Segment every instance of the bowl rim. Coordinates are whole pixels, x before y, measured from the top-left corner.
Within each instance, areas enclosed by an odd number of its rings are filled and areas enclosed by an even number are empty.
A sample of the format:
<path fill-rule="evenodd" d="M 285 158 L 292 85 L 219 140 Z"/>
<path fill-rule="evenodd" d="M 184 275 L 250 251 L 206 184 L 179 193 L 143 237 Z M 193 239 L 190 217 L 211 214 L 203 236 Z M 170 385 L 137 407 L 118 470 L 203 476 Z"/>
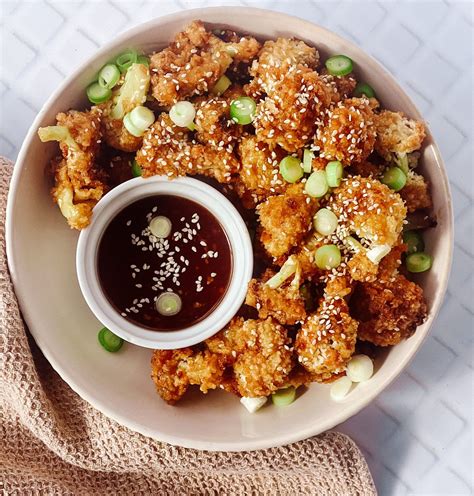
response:
<path fill-rule="evenodd" d="M 396 80 L 382 64 L 364 50 L 348 39 L 317 24 L 297 16 L 271 10 L 244 6 L 240 7 L 210 7 L 185 10 L 157 17 L 128 29 L 102 46 L 75 69 L 49 97 L 31 125 L 20 150 L 13 173 L 8 196 L 5 227 L 7 259 L 13 284 L 23 316 L 35 340 L 48 361 L 65 382 L 81 397 L 107 416 L 127 427 L 142 434 L 164 442 L 189 448 L 213 451 L 242 451 L 263 449 L 284 445 L 308 438 L 330 429 L 343 422 L 360 411 L 393 382 L 415 356 L 426 338 L 441 307 L 447 287 L 452 261 L 454 238 L 453 212 L 450 188 L 445 166 L 438 148 L 433 138 L 430 144 L 441 174 L 441 183 L 446 193 L 446 230 L 443 234 L 449 238 L 448 251 L 445 258 L 444 269 L 435 301 L 425 325 L 425 331 L 418 344 L 411 354 L 407 354 L 387 377 L 383 384 L 355 404 L 344 409 L 338 416 L 319 423 L 317 427 L 309 427 L 286 432 L 270 438 L 232 442 L 204 442 L 167 434 L 163 431 L 146 427 L 118 414 L 83 388 L 77 380 L 72 380 L 54 357 L 54 351 L 48 347 L 41 335 L 35 332 L 33 322 L 20 282 L 17 277 L 15 267 L 17 263 L 13 242 L 13 200 L 19 185 L 27 151 L 46 112 L 60 93 L 94 61 L 113 48 L 123 46 L 129 38 L 139 34 L 142 30 L 172 22 L 189 22 L 194 19 L 223 24 L 226 22 L 206 20 L 208 16 L 218 15 L 225 11 L 226 17 L 231 21 L 233 13 L 243 13 L 272 19 L 280 24 L 291 21 L 292 26 L 303 25 L 309 28 L 316 28 L 330 38 L 338 40 L 353 50 L 363 53 L 367 60 L 398 89 L 400 96 L 413 111 L 413 116 L 424 120 L 419 110 Z M 427 125 L 428 136 L 432 136 Z"/>
<path fill-rule="evenodd" d="M 245 300 L 246 287 L 252 276 L 253 268 L 253 251 L 249 233 L 239 212 L 225 196 L 210 185 L 191 177 L 181 177 L 170 181 L 167 176 L 154 176 L 147 178 L 138 177 L 125 182 L 110 191 L 98 202 L 93 211 L 93 218 L 89 226 L 81 231 L 76 249 L 76 272 L 82 294 L 90 309 L 101 323 L 123 339 L 135 345 L 153 349 L 176 349 L 194 345 L 214 335 L 230 321 Z M 220 224 L 228 239 L 232 258 L 230 279 L 223 297 L 210 313 L 204 318 L 184 329 L 172 331 L 159 331 L 147 329 L 124 318 L 113 306 L 105 295 L 101 285 L 97 271 L 98 246 L 103 233 L 113 218 L 124 208 L 141 198 L 166 194 L 189 199 L 199 204 L 213 215 Z"/>

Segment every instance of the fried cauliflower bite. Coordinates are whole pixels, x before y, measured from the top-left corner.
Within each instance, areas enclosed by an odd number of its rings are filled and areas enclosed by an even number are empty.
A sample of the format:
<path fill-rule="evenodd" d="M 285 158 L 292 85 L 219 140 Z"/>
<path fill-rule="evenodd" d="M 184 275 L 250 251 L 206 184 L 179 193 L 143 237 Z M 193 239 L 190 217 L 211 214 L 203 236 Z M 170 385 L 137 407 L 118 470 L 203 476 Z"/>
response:
<path fill-rule="evenodd" d="M 428 208 L 432 208 L 432 200 L 429 189 L 429 186 L 424 177 L 410 170 L 407 175 L 407 181 L 404 187 L 399 191 L 400 197 L 404 200 L 408 213 L 411 213 L 419 209 Z"/>
<path fill-rule="evenodd" d="M 255 136 L 249 135 L 241 138 L 238 148 L 238 152 L 241 163 L 241 172 L 239 178 L 242 187 L 236 189 L 239 196 L 250 195 L 253 197 L 253 202 L 254 206 L 259 202 L 273 195 L 283 193 L 288 184 L 281 176 L 279 169 L 280 161 L 287 155 L 281 148 L 277 147 L 272 151 L 266 143 L 259 142 Z"/>
<path fill-rule="evenodd" d="M 270 256 L 275 257 L 280 257 L 285 254 L 303 240 L 311 228 L 313 215 L 317 207 L 317 201 L 305 194 L 303 184 L 299 183 L 288 187 L 284 194 L 270 197 L 264 202 L 258 205 L 257 210 L 259 217 L 261 228 L 260 239 L 264 247 Z"/>
<path fill-rule="evenodd" d="M 293 325 L 306 319 L 305 302 L 300 292 L 299 284 L 282 285 L 277 287 L 273 287 L 267 283 L 276 273 L 272 269 L 267 269 L 260 279 L 252 279 L 249 283 L 245 303 L 257 309 L 259 318 L 264 319 L 270 316 L 283 325 Z"/>
<path fill-rule="evenodd" d="M 66 113 L 58 113 L 57 118 L 57 125 L 38 129 L 38 133 L 41 141 L 58 141 L 64 159 L 57 159 L 53 161 L 55 184 L 52 190 L 52 196 L 71 228 L 82 229 L 89 224 L 93 208 L 106 191 L 106 186 L 100 179 L 95 162 L 101 138 L 101 110 L 93 106 L 90 111 L 82 112 L 72 110 Z"/>
<path fill-rule="evenodd" d="M 255 128 L 257 138 L 261 141 L 265 141 L 273 149 L 277 144 L 291 153 L 299 150 L 312 139 L 316 129 L 316 122 L 322 119 L 324 111 L 331 101 L 328 89 L 316 72 L 304 66 L 298 66 L 289 66 L 282 79 L 278 82 L 265 98 L 258 103 L 253 124 Z"/>
<path fill-rule="evenodd" d="M 194 95 L 201 95 L 208 92 L 225 72 L 231 64 L 233 60 L 227 49 L 227 44 L 211 33 L 207 31 L 201 21 L 194 21 L 178 34 L 168 48 L 154 54 L 150 57 L 151 83 L 153 96 L 162 106 L 169 107 L 178 101 Z"/>
<path fill-rule="evenodd" d="M 350 97 L 356 86 L 357 82 L 353 75 L 351 74 L 344 76 L 336 76 L 329 74 L 325 67 L 321 72 L 321 78 L 328 87 L 331 98 L 331 103 L 336 103 Z"/>
<path fill-rule="evenodd" d="M 365 98 L 351 98 L 339 102 L 325 113 L 324 118 L 319 122 L 316 132 L 314 147 L 320 153 L 320 157 L 330 160 L 339 160 L 346 166 L 354 162 L 362 162 L 373 152 L 376 136 L 376 129 L 374 125 L 374 115 L 369 100 Z"/>
<path fill-rule="evenodd" d="M 376 151 L 383 157 L 389 160 L 391 153 L 410 153 L 421 148 L 422 143 L 426 135 L 424 123 L 407 118 L 402 112 L 394 112 L 387 110 L 383 110 L 374 118 L 377 135 L 375 146 Z"/>
<path fill-rule="evenodd" d="M 238 139 L 242 133 L 242 126 L 238 125 L 230 118 L 229 111 L 230 103 L 226 98 L 218 97 L 214 97 L 209 99 L 200 98 L 195 102 L 196 114 L 195 119 L 196 135 L 196 139 L 204 145 L 209 145 L 218 149 L 224 149 L 231 153 L 237 143 Z"/>
<path fill-rule="evenodd" d="M 275 90 L 275 86 L 282 78 L 287 70 L 291 67 L 302 66 L 307 67 L 312 69 L 316 68 L 319 62 L 319 54 L 316 49 L 307 45 L 302 41 L 284 38 L 279 38 L 275 41 L 269 40 L 265 42 L 259 54 L 258 59 L 253 62 L 249 72 L 253 79 L 246 89 L 250 95 L 258 99 L 265 94 L 272 94 Z"/>
<path fill-rule="evenodd" d="M 418 285 L 410 281 L 400 274 L 395 273 L 388 277 L 370 282 L 357 284 L 350 302 L 351 314 L 360 321 L 358 336 L 360 340 L 368 341 L 378 346 L 388 346 L 397 344 L 404 339 L 410 337 L 424 320 L 427 314 L 427 309 L 422 290 Z"/>
<path fill-rule="evenodd" d="M 270 317 L 265 320 L 244 319 L 236 316 L 224 330 L 206 341 L 209 350 L 214 353 L 223 355 L 232 361 L 235 388 L 239 395 L 247 397 L 254 397 L 267 396 L 284 385 L 293 366 L 292 352 L 290 347 L 291 341 L 288 336 L 286 329 Z"/>
<path fill-rule="evenodd" d="M 137 152 L 136 159 L 142 170 L 144 178 L 156 175 L 166 175 L 170 178 L 181 176 L 199 174 L 213 177 L 222 183 L 229 182 L 232 175 L 238 172 L 240 165 L 235 155 L 224 149 L 216 148 L 191 141 L 189 129 L 176 126 L 172 121 L 167 113 L 162 113 L 152 126 L 148 129 L 144 136 L 142 148 Z"/>
<path fill-rule="evenodd" d="M 310 315 L 303 324 L 296 337 L 295 348 L 300 364 L 313 375 L 313 379 L 317 382 L 326 382 L 336 378 L 346 367 L 355 350 L 357 335 L 358 322 L 349 315 L 348 306 L 344 299 L 338 296 L 332 296 L 325 294 L 316 313 Z"/>

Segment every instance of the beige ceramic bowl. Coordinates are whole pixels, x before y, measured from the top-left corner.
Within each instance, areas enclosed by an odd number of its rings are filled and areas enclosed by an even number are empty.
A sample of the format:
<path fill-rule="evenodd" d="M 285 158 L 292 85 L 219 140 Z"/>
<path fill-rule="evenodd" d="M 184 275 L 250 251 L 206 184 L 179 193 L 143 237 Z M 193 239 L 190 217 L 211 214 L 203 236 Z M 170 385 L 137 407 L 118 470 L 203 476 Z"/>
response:
<path fill-rule="evenodd" d="M 340 404 L 330 400 L 328 386 L 315 384 L 287 408 L 265 407 L 255 414 L 248 413 L 234 396 L 218 391 L 207 395 L 191 394 L 176 407 L 167 406 L 155 393 L 149 370 L 150 350 L 129 345 L 116 354 L 108 354 L 97 344 L 96 335 L 100 324 L 90 311 L 81 295 L 75 273 L 75 251 L 78 233 L 70 230 L 49 197 L 44 168 L 57 147 L 40 143 L 35 133 L 38 127 L 53 124 L 56 112 L 71 108 L 81 108 L 85 103 L 84 88 L 99 68 L 114 55 L 131 46 L 148 50 L 163 48 L 190 20 L 199 18 L 209 23 L 211 27 L 228 27 L 264 38 L 295 36 L 317 46 L 324 58 L 330 54 L 345 53 L 355 61 L 359 78 L 373 85 L 385 107 L 404 111 L 411 117 L 422 118 L 412 102 L 387 71 L 355 45 L 322 28 L 297 18 L 275 12 L 246 8 L 212 8 L 183 12 L 156 19 L 133 29 L 101 49 L 64 82 L 48 101 L 33 124 L 21 150 L 16 166 L 9 198 L 7 217 L 7 248 L 11 272 L 24 317 L 36 341 L 53 366 L 75 391 L 97 408 L 122 424 L 157 439 L 188 447 L 211 450 L 250 450 L 275 446 L 306 438 L 333 427 L 361 410 L 395 379 L 414 355 L 424 340 L 440 307 L 445 291 L 451 262 L 453 234 L 451 201 L 447 178 L 438 150 L 429 134 L 426 140 L 422 161 L 423 174 L 430 180 L 438 226 L 426 234 L 427 249 L 434 256 L 434 264 L 429 272 L 419 277 L 430 309 L 428 318 L 412 337 L 379 357 L 374 375 L 368 382 L 358 385 Z"/>

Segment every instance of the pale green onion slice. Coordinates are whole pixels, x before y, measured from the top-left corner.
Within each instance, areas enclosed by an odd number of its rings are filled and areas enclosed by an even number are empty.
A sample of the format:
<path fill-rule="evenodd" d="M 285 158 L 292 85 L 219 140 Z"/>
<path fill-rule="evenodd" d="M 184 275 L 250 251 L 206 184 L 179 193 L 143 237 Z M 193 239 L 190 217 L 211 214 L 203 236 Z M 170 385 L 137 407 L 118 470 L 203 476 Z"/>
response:
<path fill-rule="evenodd" d="M 116 85 L 120 78 L 120 72 L 115 64 L 106 64 L 100 71 L 98 75 L 98 82 L 101 87 L 111 89 Z"/>
<path fill-rule="evenodd" d="M 368 356 L 363 354 L 359 354 L 352 357 L 347 366 L 346 373 L 348 378 L 353 382 L 361 382 L 366 381 L 371 378 L 373 374 L 374 368 L 372 360 Z"/>
<path fill-rule="evenodd" d="M 130 113 L 124 116 L 123 121 L 124 126 L 129 133 L 136 137 L 141 137 L 144 133 L 144 131 L 136 127 L 132 122 L 130 118 Z"/>
<path fill-rule="evenodd" d="M 289 387 L 281 389 L 273 393 L 271 397 L 273 403 L 277 406 L 286 406 L 294 402 L 296 395 L 296 390 L 294 386 L 289 386 Z"/>
<path fill-rule="evenodd" d="M 418 252 L 410 254 L 406 257 L 405 263 L 408 271 L 412 273 L 419 273 L 427 271 L 431 268 L 433 259 L 430 255 L 424 252 Z"/>
<path fill-rule="evenodd" d="M 423 238 L 420 232 L 414 231 L 405 231 L 403 234 L 403 241 L 407 246 L 407 254 L 409 254 L 423 251 L 425 247 Z"/>
<path fill-rule="evenodd" d="M 262 396 L 264 397 L 241 397 L 240 402 L 250 413 L 254 413 L 260 409 L 267 401 L 267 397 Z"/>
<path fill-rule="evenodd" d="M 303 175 L 303 169 L 300 161 L 298 158 L 291 156 L 287 156 L 282 159 L 280 163 L 279 169 L 282 176 L 285 180 L 290 183 L 294 183 L 301 179 Z"/>
<path fill-rule="evenodd" d="M 315 255 L 315 262 L 318 268 L 328 270 L 335 268 L 339 266 L 341 262 L 341 254 L 339 248 L 335 245 L 324 245 L 316 250 Z"/>
<path fill-rule="evenodd" d="M 98 340 L 101 345 L 106 351 L 114 353 L 118 351 L 122 348 L 123 344 L 123 339 L 111 332 L 108 328 L 104 327 L 99 331 L 98 336 Z"/>
<path fill-rule="evenodd" d="M 144 65 L 147 67 L 149 67 L 150 63 L 150 59 L 146 56 L 144 55 L 140 55 L 139 57 L 138 55 L 137 61 L 136 63 Z"/>
<path fill-rule="evenodd" d="M 97 104 L 103 103 L 111 98 L 112 94 L 111 89 L 102 87 L 97 81 L 87 87 L 86 92 L 88 98 L 92 103 Z"/>
<path fill-rule="evenodd" d="M 358 83 L 355 88 L 353 92 L 353 96 L 355 97 L 362 98 L 360 97 L 365 96 L 368 98 L 374 98 L 375 96 L 375 92 L 374 90 L 369 84 L 365 83 Z"/>
<path fill-rule="evenodd" d="M 389 245 L 385 244 L 381 245 L 377 245 L 367 251 L 366 255 L 369 260 L 374 264 L 378 264 L 383 257 L 384 257 L 390 252 L 391 248 Z"/>
<path fill-rule="evenodd" d="M 305 190 L 307 194 L 313 197 L 319 198 L 324 196 L 328 191 L 329 187 L 327 182 L 326 173 L 320 170 L 316 170 L 308 178 L 305 184 Z"/>
<path fill-rule="evenodd" d="M 276 289 L 282 285 L 286 280 L 297 272 L 298 268 L 298 262 L 296 258 L 292 254 L 285 262 L 282 266 L 277 274 L 276 274 L 265 283 L 267 285 L 272 289 Z"/>
<path fill-rule="evenodd" d="M 191 102 L 185 101 L 180 101 L 174 105 L 170 110 L 169 115 L 174 124 L 180 127 L 188 127 L 193 123 L 196 113 L 195 107 Z"/>
<path fill-rule="evenodd" d="M 129 50 L 124 52 L 117 57 L 115 63 L 119 69 L 121 73 L 126 72 L 133 64 L 137 62 L 138 57 L 138 53 L 134 50 Z"/>
<path fill-rule="evenodd" d="M 155 237 L 160 238 L 167 238 L 171 232 L 172 228 L 172 224 L 170 219 L 165 216 L 157 216 L 151 219 L 149 224 L 149 228 L 151 232 Z"/>
<path fill-rule="evenodd" d="M 224 75 L 220 77 L 220 78 L 211 90 L 212 94 L 220 96 L 221 95 L 230 87 L 232 83 L 230 79 L 225 75 Z"/>
<path fill-rule="evenodd" d="M 352 386 L 352 382 L 347 376 L 343 376 L 332 383 L 330 391 L 330 395 L 332 399 L 336 401 L 340 401 L 346 397 L 350 390 Z"/>
<path fill-rule="evenodd" d="M 343 167 L 340 161 L 330 161 L 326 166 L 326 174 L 327 182 L 329 187 L 339 187 L 340 183 L 343 173 Z"/>
<path fill-rule="evenodd" d="M 322 208 L 314 215 L 313 220 L 313 225 L 317 232 L 321 234 L 326 236 L 330 235 L 335 232 L 338 225 L 338 219 L 336 215 L 330 210 L 326 208 Z"/>
<path fill-rule="evenodd" d="M 304 149 L 303 156 L 303 169 L 305 173 L 311 173 L 312 171 L 312 161 L 314 158 L 314 152 L 308 149 Z"/>
<path fill-rule="evenodd" d="M 134 177 L 138 177 L 142 176 L 142 170 L 140 166 L 136 160 L 134 159 L 132 162 L 131 170 L 132 172 L 132 176 Z"/>
<path fill-rule="evenodd" d="M 231 102 L 230 109 L 230 116 L 232 120 L 239 124 L 244 125 L 250 124 L 253 120 L 255 115 L 256 107 L 256 103 L 252 98 L 248 97 L 239 97 Z"/>
<path fill-rule="evenodd" d="M 382 177 L 381 182 L 385 184 L 390 188 L 396 192 L 400 190 L 405 186 L 407 179 L 406 175 L 401 168 L 397 167 L 391 167 L 386 170 Z"/>
<path fill-rule="evenodd" d="M 182 302 L 180 297 L 178 294 L 171 292 L 165 292 L 160 295 L 156 301 L 156 308 L 159 313 L 164 316 L 173 316 L 179 313 L 182 307 Z"/>
<path fill-rule="evenodd" d="M 392 155 L 393 161 L 396 165 L 398 167 L 403 171 L 405 175 L 407 175 L 409 171 L 409 164 L 408 155 L 405 153 L 399 153 L 397 152 Z"/>
<path fill-rule="evenodd" d="M 343 76 L 349 74 L 353 69 L 353 64 L 352 60 L 348 57 L 344 55 L 337 55 L 331 57 L 326 61 L 325 65 L 328 71 L 332 75 L 339 76 Z"/>
<path fill-rule="evenodd" d="M 154 123 L 155 119 L 154 113 L 148 108 L 143 106 L 136 106 L 129 114 L 131 123 L 138 129 L 144 132 Z"/>
<path fill-rule="evenodd" d="M 352 236 L 348 236 L 342 241 L 347 245 L 348 245 L 351 250 L 357 253 L 364 250 L 364 248 L 362 244 Z"/>

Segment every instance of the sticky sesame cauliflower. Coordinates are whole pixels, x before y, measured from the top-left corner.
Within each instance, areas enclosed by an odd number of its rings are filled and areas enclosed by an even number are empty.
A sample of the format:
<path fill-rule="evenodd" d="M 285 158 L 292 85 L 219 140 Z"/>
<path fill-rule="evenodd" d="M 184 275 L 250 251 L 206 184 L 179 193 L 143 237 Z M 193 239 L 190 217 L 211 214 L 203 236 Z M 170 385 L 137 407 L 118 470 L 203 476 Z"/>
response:
<path fill-rule="evenodd" d="M 39 129 L 40 140 L 60 143 L 47 170 L 53 184 L 51 195 L 70 227 L 81 230 L 90 224 L 95 204 L 111 189 L 135 176 L 195 177 L 213 186 L 235 204 L 247 225 L 254 249 L 254 274 L 248 285 L 245 302 L 230 322 L 213 336 L 193 346 L 174 350 L 154 350 L 151 362 L 151 375 L 159 395 L 171 405 L 179 401 L 192 386 L 204 393 L 217 388 L 249 401 L 261 401 L 283 388 L 304 386 L 313 382 L 326 383 L 344 375 L 349 361 L 364 342 L 375 349 L 395 345 L 411 336 L 429 312 L 420 284 L 410 280 L 410 273 L 429 270 L 432 261 L 421 230 L 434 226 L 429 182 L 423 177 L 423 144 L 426 132 L 424 123 L 396 110 L 385 109 L 383 99 L 364 81 L 358 79 L 357 62 L 338 54 L 322 60 L 319 49 L 293 37 L 261 40 L 226 29 L 213 29 L 197 19 L 181 31 L 166 47 L 148 55 L 130 48 L 105 65 L 85 91 L 91 103 L 90 108 L 59 113 L 55 125 Z M 185 256 L 174 250 L 174 236 L 169 236 L 158 258 L 166 257 L 165 263 L 154 268 L 157 282 L 173 263 L 187 267 Z M 177 295 L 182 290 L 176 277 L 166 283 Z M 206 290 L 200 279 L 191 291 Z M 239 253 L 231 253 L 234 265 L 239 263 Z M 417 214 L 425 220 L 420 224 L 411 221 Z M 160 293 L 149 293 L 156 300 Z"/>

